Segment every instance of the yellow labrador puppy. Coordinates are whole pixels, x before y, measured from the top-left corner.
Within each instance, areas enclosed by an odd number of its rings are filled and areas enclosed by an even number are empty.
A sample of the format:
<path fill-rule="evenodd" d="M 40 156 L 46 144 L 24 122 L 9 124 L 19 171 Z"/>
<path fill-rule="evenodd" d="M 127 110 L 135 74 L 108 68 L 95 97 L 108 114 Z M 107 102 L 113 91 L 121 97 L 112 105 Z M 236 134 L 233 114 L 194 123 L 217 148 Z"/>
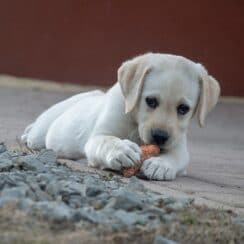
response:
<path fill-rule="evenodd" d="M 186 133 L 190 119 L 196 114 L 198 118 L 200 126 L 203 126 L 207 113 L 216 105 L 220 92 L 220 88 L 218 83 L 213 77 L 209 75 L 204 67 L 183 57 L 166 54 L 148 53 L 132 59 L 122 64 L 118 71 L 118 82 L 105 93 L 98 91 L 94 91 L 77 95 L 55 105 L 39 116 L 35 122 L 27 127 L 22 137 L 23 142 L 33 149 L 47 148 L 56 151 L 59 157 L 77 159 L 86 156 L 90 166 L 119 170 L 124 167 L 128 167 L 139 164 L 141 151 L 138 145 L 155 143 L 160 146 L 162 152 L 159 157 L 153 157 L 145 161 L 140 172 L 150 179 L 161 180 L 174 180 L 177 174 L 184 173 L 189 161 Z"/>

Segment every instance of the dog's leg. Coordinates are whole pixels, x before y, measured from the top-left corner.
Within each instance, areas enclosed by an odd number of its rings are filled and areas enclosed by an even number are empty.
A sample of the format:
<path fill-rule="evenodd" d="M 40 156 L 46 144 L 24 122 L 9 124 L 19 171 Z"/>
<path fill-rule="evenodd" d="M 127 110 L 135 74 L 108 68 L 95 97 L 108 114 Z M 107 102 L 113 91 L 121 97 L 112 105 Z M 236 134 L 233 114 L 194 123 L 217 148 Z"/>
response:
<path fill-rule="evenodd" d="M 135 143 L 131 141 L 126 139 L 122 140 L 116 137 L 112 136 L 96 136 L 89 139 L 85 146 L 85 152 L 88 159 L 88 163 L 90 166 L 97 167 L 107 168 L 115 170 L 119 170 L 124 167 L 128 167 L 140 164 L 140 160 L 141 152 L 140 147 Z"/>
<path fill-rule="evenodd" d="M 61 115 L 75 104 L 85 97 L 89 96 L 93 94 L 99 94 L 103 92 L 97 91 L 91 91 L 93 92 L 82 93 L 71 97 L 54 105 L 47 110 L 42 113 L 36 120 L 36 121 L 27 127 L 24 133 L 21 138 L 22 142 L 26 144 L 30 148 L 35 150 L 39 150 L 43 148 L 45 148 L 45 141 L 48 130 L 52 123 Z"/>
<path fill-rule="evenodd" d="M 157 180 L 172 180 L 176 178 L 176 175 L 178 175 L 185 171 L 187 166 L 189 162 L 189 154 L 186 147 L 185 138 L 184 142 L 180 143 L 177 147 L 175 147 L 173 151 L 168 152 L 164 154 L 162 154 L 158 157 L 153 157 L 146 160 L 144 162 L 141 168 L 141 173 L 147 177 L 148 179 Z"/>

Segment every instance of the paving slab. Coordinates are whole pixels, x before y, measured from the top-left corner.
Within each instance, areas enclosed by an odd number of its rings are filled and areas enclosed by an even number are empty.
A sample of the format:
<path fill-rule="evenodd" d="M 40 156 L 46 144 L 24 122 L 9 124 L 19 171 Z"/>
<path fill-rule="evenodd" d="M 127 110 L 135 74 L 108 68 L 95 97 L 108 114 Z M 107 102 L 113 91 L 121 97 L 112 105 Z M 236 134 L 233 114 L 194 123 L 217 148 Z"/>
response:
<path fill-rule="evenodd" d="M 148 181 L 142 181 L 147 187 L 159 192 L 172 194 L 178 196 L 190 196 L 194 198 L 197 204 L 206 204 L 211 207 L 227 209 L 231 209 L 244 216 L 244 99 L 222 99 L 214 110 L 207 119 L 206 127 L 202 129 L 199 128 L 196 121 L 193 121 L 189 130 L 189 146 L 191 154 L 191 162 L 188 169 L 188 175 L 183 177 L 179 177 L 174 181 L 170 182 Z M 14 79 L 15 84 L 10 77 L 3 79 L 0 78 L 0 141 L 4 141 L 10 148 L 18 147 L 18 143 L 16 139 L 20 137 L 25 127 L 30 123 L 43 111 L 51 105 L 68 97 L 77 92 L 84 91 L 90 88 L 85 87 L 81 87 L 69 89 L 60 87 L 54 89 L 52 84 L 48 90 L 49 84 L 41 82 L 38 84 L 29 82 L 27 86 L 23 80 Z M 95 170 L 87 166 L 84 160 L 77 162 L 65 160 L 62 162 L 75 169 L 88 172 Z"/>

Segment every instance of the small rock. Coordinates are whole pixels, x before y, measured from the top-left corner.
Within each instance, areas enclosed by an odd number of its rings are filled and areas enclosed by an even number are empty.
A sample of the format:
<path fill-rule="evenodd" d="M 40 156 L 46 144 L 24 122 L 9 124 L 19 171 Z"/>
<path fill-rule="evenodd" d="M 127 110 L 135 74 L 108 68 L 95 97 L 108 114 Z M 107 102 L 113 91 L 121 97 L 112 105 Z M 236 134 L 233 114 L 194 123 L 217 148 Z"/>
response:
<path fill-rule="evenodd" d="M 49 182 L 46 186 L 46 192 L 52 196 L 54 197 L 58 195 L 61 189 L 61 185 L 60 182 L 56 181 L 57 180 L 53 180 Z"/>
<path fill-rule="evenodd" d="M 87 185 L 95 185 L 99 186 L 97 185 L 103 186 L 104 184 L 103 182 L 100 178 L 96 177 L 92 176 L 94 175 L 86 175 L 84 178 L 84 184 Z"/>
<path fill-rule="evenodd" d="M 10 169 L 14 167 L 14 161 L 13 163 L 12 158 L 10 154 L 7 151 L 0 154 L 0 172 L 9 171 L 10 171 Z"/>
<path fill-rule="evenodd" d="M 152 203 L 156 206 L 157 206 L 161 207 L 166 205 L 175 203 L 177 201 L 176 198 L 169 196 L 156 194 L 156 195 L 154 194 L 151 199 L 152 199 Z"/>
<path fill-rule="evenodd" d="M 172 221 L 176 219 L 176 214 L 177 213 L 173 212 L 169 214 L 165 214 L 162 218 L 161 220 L 162 222 L 167 224 L 172 223 Z"/>
<path fill-rule="evenodd" d="M 51 181 L 55 180 L 56 176 L 55 175 L 50 173 L 51 172 L 47 172 L 45 173 L 41 173 L 36 176 L 36 179 L 41 188 L 46 189 L 46 187 Z"/>
<path fill-rule="evenodd" d="M 41 152 L 37 155 L 36 159 L 37 159 L 43 163 L 46 164 L 54 164 L 57 160 L 57 155 L 53 150 L 49 150 L 43 149 L 45 150 L 41 150 Z"/>
<path fill-rule="evenodd" d="M 82 184 L 75 182 L 63 180 L 57 181 L 58 180 L 53 180 L 48 184 L 46 188 L 46 192 L 56 199 L 57 199 L 61 196 L 63 201 L 67 203 L 69 202 L 69 199 L 71 195 L 85 196 L 85 186 Z"/>
<path fill-rule="evenodd" d="M 111 195 L 107 192 L 104 191 L 104 192 L 98 195 L 97 198 L 99 200 L 106 202 L 108 202 L 109 198 L 110 200 Z"/>
<path fill-rule="evenodd" d="M 111 197 L 111 195 L 106 192 L 104 192 L 100 194 L 94 198 L 89 198 L 89 203 L 91 207 L 92 205 L 94 209 L 98 210 L 102 209 L 107 205 L 109 200 Z"/>
<path fill-rule="evenodd" d="M 84 195 L 85 190 L 85 186 L 84 185 L 77 182 L 67 181 L 60 181 L 60 194 L 67 194 L 71 195 L 75 194 L 78 195 L 82 195 L 80 196 Z"/>
<path fill-rule="evenodd" d="M 137 177 L 134 176 L 130 178 L 129 182 L 125 187 L 127 190 L 135 192 L 141 191 L 139 192 L 146 192 L 147 190 L 142 183 Z"/>
<path fill-rule="evenodd" d="M 157 235 L 154 240 L 154 244 L 177 244 L 177 242 L 170 240 L 167 239 L 159 235 Z"/>
<path fill-rule="evenodd" d="M 43 181 L 42 181 L 38 183 L 41 190 L 45 191 L 46 190 L 47 182 Z"/>
<path fill-rule="evenodd" d="M 186 208 L 190 206 L 191 203 L 192 205 L 193 199 L 189 198 L 184 198 L 182 199 L 178 199 L 176 202 L 168 204 L 166 207 L 167 210 L 174 211 L 180 210 Z"/>
<path fill-rule="evenodd" d="M 158 219 L 152 219 L 154 220 L 150 220 L 147 226 L 148 230 L 154 230 L 160 228 L 161 224 L 162 224 L 160 220 Z"/>
<path fill-rule="evenodd" d="M 80 195 L 69 195 L 69 197 L 68 195 L 66 199 L 65 196 L 62 196 L 62 201 L 63 201 L 67 204 L 72 208 L 79 208 L 83 207 L 87 205 L 87 198 Z"/>
<path fill-rule="evenodd" d="M 95 185 L 93 184 L 86 187 L 86 196 L 91 197 L 95 197 L 100 194 L 104 191 L 104 186 L 100 185 Z"/>
<path fill-rule="evenodd" d="M 48 172 L 52 173 L 52 174 L 57 176 L 61 178 L 59 179 L 66 179 L 68 177 L 70 172 L 69 169 L 66 169 L 66 170 L 61 166 L 58 167 L 54 166 L 53 167 L 49 167 L 49 168 Z"/>
<path fill-rule="evenodd" d="M 44 201 L 40 202 L 36 202 L 32 207 L 31 212 L 36 215 L 40 215 L 52 221 L 54 221 L 60 223 L 63 221 L 71 220 L 73 217 L 74 212 L 65 204 L 61 202 L 49 202 Z"/>
<path fill-rule="evenodd" d="M 110 175 L 110 180 L 112 180 L 114 182 L 121 182 L 121 177 L 118 176 L 113 174 L 112 172 Z"/>
<path fill-rule="evenodd" d="M 34 203 L 31 199 L 27 198 L 25 199 L 20 199 L 17 204 L 17 207 L 22 210 L 26 210 L 29 211 L 33 205 Z"/>
<path fill-rule="evenodd" d="M 14 187 L 18 185 L 16 184 L 19 184 L 18 178 L 16 181 L 15 175 L 11 174 L 7 174 L 1 173 L 0 176 L 0 190 L 1 190 L 8 187 Z"/>
<path fill-rule="evenodd" d="M 1 161 L 0 164 L 0 172 L 3 172 L 10 171 L 13 166 L 13 165 L 12 161 L 8 160 L 4 160 L 6 161 Z"/>
<path fill-rule="evenodd" d="M 36 200 L 39 201 L 51 201 L 52 199 L 52 197 L 46 193 L 47 192 L 40 190 L 42 189 L 39 189 L 34 192 L 34 193 L 36 197 Z"/>
<path fill-rule="evenodd" d="M 236 217 L 232 219 L 232 221 L 234 224 L 244 226 L 244 218 L 238 217 Z"/>
<path fill-rule="evenodd" d="M 75 175 L 73 174 L 69 176 L 68 179 L 70 181 L 79 182 L 77 183 L 82 183 L 83 181 L 82 177 L 79 175 Z"/>
<path fill-rule="evenodd" d="M 113 191 L 114 190 L 118 190 L 120 188 L 121 184 L 122 183 L 120 183 L 116 180 L 117 181 L 111 180 L 105 182 L 106 188 L 107 188 Z"/>
<path fill-rule="evenodd" d="M 156 207 L 150 206 L 149 208 L 143 211 L 143 214 L 147 215 L 149 219 L 154 219 L 159 218 L 162 222 L 164 219 L 165 215 L 165 211 L 166 210 L 162 209 Z"/>
<path fill-rule="evenodd" d="M 2 207 L 9 204 L 13 204 L 15 206 L 17 204 L 18 200 L 18 198 L 10 197 L 1 197 L 0 200 L 0 207 Z"/>
<path fill-rule="evenodd" d="M 132 212 L 127 212 L 123 210 L 117 210 L 114 214 L 123 224 L 127 226 L 139 224 L 140 225 L 146 225 L 146 224 L 148 221 L 147 216 L 143 215 L 140 215 L 136 213 Z"/>
<path fill-rule="evenodd" d="M 52 200 L 51 196 L 49 196 L 46 192 L 41 190 L 41 188 L 40 188 L 38 183 L 33 180 L 31 181 L 30 179 L 28 186 L 29 184 L 30 189 L 28 193 L 29 197 L 33 198 L 32 199 L 32 200 L 39 201 L 45 201 Z"/>
<path fill-rule="evenodd" d="M 121 190 L 117 192 L 117 194 L 112 198 L 111 198 L 107 206 L 105 207 L 110 207 L 116 209 L 123 209 L 127 211 L 140 210 L 143 208 L 143 204 L 140 198 L 135 193 L 123 190 Z"/>
<path fill-rule="evenodd" d="M 15 164 L 15 166 L 21 169 L 22 170 L 27 170 L 25 171 L 31 170 L 29 171 L 45 172 L 46 170 L 45 166 L 40 161 L 36 159 L 34 155 L 25 155 L 27 156 L 22 156 L 18 157 L 14 160 Z"/>
<path fill-rule="evenodd" d="M 4 143 L 2 141 L 0 144 L 0 154 L 6 151 L 7 149 Z"/>
<path fill-rule="evenodd" d="M 83 208 L 75 211 L 75 213 L 73 217 L 75 221 L 79 221 L 82 220 L 87 221 L 94 224 L 106 224 L 110 223 L 110 219 L 108 215 L 103 213 L 99 211 L 95 211 L 91 209 L 87 209 Z"/>
<path fill-rule="evenodd" d="M 1 197 L 6 197 L 13 198 L 17 199 L 26 197 L 28 190 L 28 188 L 26 187 L 14 187 L 12 188 L 7 188 L 3 189 L 3 191 L 1 193 Z"/>

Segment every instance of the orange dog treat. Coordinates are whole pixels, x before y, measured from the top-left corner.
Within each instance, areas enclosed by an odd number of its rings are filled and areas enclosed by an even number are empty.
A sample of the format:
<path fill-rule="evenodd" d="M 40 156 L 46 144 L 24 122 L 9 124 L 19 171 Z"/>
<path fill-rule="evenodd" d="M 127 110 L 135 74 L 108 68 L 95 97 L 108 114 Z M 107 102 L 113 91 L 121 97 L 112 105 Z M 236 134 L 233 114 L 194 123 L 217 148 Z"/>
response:
<path fill-rule="evenodd" d="M 142 151 L 141 164 L 147 159 L 151 157 L 158 156 L 160 153 L 160 148 L 158 146 L 154 145 L 144 145 L 140 147 Z M 136 166 L 132 167 L 126 168 L 123 170 L 123 176 L 127 177 L 131 177 L 133 176 L 139 171 L 140 167 L 141 166 Z"/>

